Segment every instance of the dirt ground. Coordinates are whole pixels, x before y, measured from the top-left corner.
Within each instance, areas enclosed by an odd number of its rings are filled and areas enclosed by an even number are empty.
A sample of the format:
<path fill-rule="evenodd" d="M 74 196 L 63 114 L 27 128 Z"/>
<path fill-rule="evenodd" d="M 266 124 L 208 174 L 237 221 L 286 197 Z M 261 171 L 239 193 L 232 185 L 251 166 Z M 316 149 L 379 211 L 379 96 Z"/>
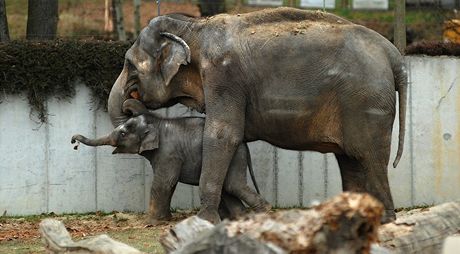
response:
<path fill-rule="evenodd" d="M 62 221 L 74 240 L 80 240 L 94 235 L 107 234 L 111 237 L 148 253 L 163 253 L 162 248 L 158 241 L 164 233 L 178 222 L 194 214 L 194 211 L 182 211 L 173 213 L 173 219 L 171 222 L 156 226 L 144 226 L 144 214 L 114 212 L 109 214 L 98 213 L 92 214 L 57 215 L 51 214 L 23 217 L 0 217 L 0 254 L 13 253 L 44 253 L 44 248 L 40 238 L 40 234 L 38 230 L 40 221 L 45 218 L 52 218 Z"/>

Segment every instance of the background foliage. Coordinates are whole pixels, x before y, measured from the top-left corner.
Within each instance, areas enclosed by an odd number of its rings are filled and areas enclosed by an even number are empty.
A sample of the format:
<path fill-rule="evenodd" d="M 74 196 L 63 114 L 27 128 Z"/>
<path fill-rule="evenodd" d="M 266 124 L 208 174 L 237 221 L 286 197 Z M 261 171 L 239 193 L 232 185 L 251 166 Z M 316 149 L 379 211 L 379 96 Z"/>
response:
<path fill-rule="evenodd" d="M 2 93 L 13 94 L 26 94 L 32 110 L 37 112 L 40 121 L 46 122 L 46 100 L 51 97 L 55 97 L 59 99 L 70 99 L 75 93 L 75 81 L 80 80 L 90 88 L 98 104 L 105 106 L 111 87 L 122 69 L 124 54 L 133 42 L 82 41 L 68 41 L 58 40 L 45 42 L 13 41 L 7 44 L 0 44 L 0 85 Z"/>
<path fill-rule="evenodd" d="M 111 87 L 122 69 L 125 53 L 133 42 L 127 42 L 97 41 L 93 40 L 87 41 L 73 41 L 58 40 L 54 41 L 33 42 L 29 41 L 12 41 L 8 43 L 0 44 L 0 94 L 25 94 L 33 112 L 37 113 L 41 122 L 46 122 L 47 118 L 46 100 L 52 97 L 60 99 L 70 99 L 75 93 L 75 81 L 79 80 L 91 89 L 97 106 L 105 107 Z M 436 42 L 420 42 L 407 47 L 407 54 L 448 55 L 460 56 L 460 44 Z"/>

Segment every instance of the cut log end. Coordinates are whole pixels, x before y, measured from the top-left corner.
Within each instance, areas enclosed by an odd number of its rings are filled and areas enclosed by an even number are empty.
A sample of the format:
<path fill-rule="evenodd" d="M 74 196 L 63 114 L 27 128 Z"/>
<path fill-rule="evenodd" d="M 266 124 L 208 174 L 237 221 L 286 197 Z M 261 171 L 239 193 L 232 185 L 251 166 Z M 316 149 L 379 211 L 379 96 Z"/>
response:
<path fill-rule="evenodd" d="M 257 214 L 248 216 L 235 221 L 225 221 L 215 227 L 199 226 L 203 221 L 196 217 L 190 218 L 180 223 L 162 238 L 161 242 L 167 252 L 184 253 L 193 253 L 193 251 L 202 251 L 207 252 L 219 250 L 224 251 L 237 250 L 244 251 L 243 253 L 262 253 L 267 252 L 278 253 L 282 252 L 319 253 L 334 251 L 345 253 L 369 253 L 371 244 L 377 241 L 377 231 L 383 211 L 383 205 L 368 194 L 344 193 L 310 210 L 297 210 L 281 211 L 269 214 Z M 247 246 L 252 246 L 249 252 Z"/>

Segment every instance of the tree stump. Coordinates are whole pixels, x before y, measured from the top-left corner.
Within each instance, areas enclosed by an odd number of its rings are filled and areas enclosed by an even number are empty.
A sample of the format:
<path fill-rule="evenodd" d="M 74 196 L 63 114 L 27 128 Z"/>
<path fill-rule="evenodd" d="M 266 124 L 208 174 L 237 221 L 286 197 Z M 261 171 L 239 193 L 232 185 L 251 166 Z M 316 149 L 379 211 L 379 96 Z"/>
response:
<path fill-rule="evenodd" d="M 396 253 L 402 253 L 406 254 L 413 253 L 441 253 L 443 243 L 445 238 L 449 236 L 460 232 L 460 201 L 441 204 L 434 207 L 422 209 L 420 213 L 399 217 L 395 222 L 383 225 L 379 229 L 379 233 L 380 245 L 389 249 Z"/>
<path fill-rule="evenodd" d="M 256 214 L 234 221 L 224 221 L 215 227 L 195 216 L 185 220 L 177 225 L 167 234 L 160 241 L 167 252 L 184 254 L 189 253 L 289 253 L 369 253 L 372 243 L 377 241 L 377 230 L 383 210 L 382 204 L 368 194 L 343 193 L 309 210 L 302 210 L 296 209 L 265 214 Z"/>

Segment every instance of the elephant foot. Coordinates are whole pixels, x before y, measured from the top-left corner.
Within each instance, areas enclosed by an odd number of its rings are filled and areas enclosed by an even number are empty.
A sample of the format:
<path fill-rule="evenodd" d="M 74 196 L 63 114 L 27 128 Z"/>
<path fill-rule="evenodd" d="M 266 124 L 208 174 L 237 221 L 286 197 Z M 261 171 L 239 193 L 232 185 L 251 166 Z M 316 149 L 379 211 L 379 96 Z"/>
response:
<path fill-rule="evenodd" d="M 385 210 L 383 215 L 381 219 L 381 224 L 384 225 L 382 224 L 390 223 L 396 220 L 396 215 L 394 211 L 395 210 Z"/>
<path fill-rule="evenodd" d="M 145 219 L 144 224 L 145 225 L 152 225 L 150 226 L 160 225 L 168 222 L 171 221 L 172 217 L 172 216 L 170 213 L 169 215 L 159 216 L 154 216 L 150 215 Z"/>
<path fill-rule="evenodd" d="M 216 210 L 202 209 L 201 209 L 197 215 L 199 217 L 210 222 L 215 225 L 221 222 L 220 216 Z"/>
<path fill-rule="evenodd" d="M 272 207 L 270 203 L 266 202 L 262 204 L 257 206 L 252 209 L 255 213 L 265 213 L 271 210 Z"/>

